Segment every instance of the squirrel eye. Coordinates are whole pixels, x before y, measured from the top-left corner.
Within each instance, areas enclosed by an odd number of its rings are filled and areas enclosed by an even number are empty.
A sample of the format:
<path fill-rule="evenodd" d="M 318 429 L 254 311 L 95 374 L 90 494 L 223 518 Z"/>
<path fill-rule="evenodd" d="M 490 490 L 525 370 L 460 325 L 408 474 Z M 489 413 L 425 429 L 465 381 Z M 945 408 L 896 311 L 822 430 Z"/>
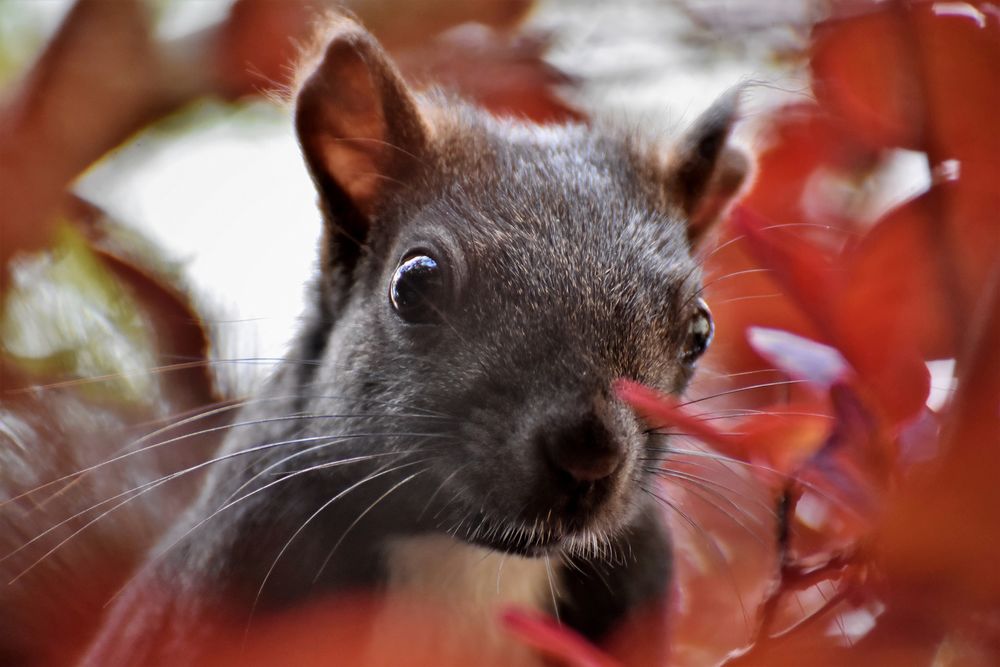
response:
<path fill-rule="evenodd" d="M 389 288 L 389 297 L 394 310 L 404 321 L 415 324 L 435 323 L 440 317 L 440 309 L 446 288 L 444 274 L 436 260 L 426 255 L 416 254 L 405 258 L 393 273 Z"/>
<path fill-rule="evenodd" d="M 710 310 L 703 299 L 699 298 L 695 301 L 696 309 L 689 321 L 688 330 L 688 341 L 682 357 L 685 364 L 692 364 L 705 353 L 714 335 L 714 325 Z"/>

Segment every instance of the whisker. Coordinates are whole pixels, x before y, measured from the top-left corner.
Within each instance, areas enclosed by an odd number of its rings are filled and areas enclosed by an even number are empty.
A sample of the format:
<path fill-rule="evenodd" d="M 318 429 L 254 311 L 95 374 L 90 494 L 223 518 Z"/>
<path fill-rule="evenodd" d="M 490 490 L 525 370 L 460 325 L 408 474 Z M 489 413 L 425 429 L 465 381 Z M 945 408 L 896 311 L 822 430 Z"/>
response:
<path fill-rule="evenodd" d="M 761 273 L 771 273 L 771 269 L 767 268 L 751 268 L 732 272 L 715 277 L 708 281 L 702 286 L 701 291 L 707 290 L 711 286 L 720 282 L 745 275 Z"/>
<path fill-rule="evenodd" d="M 719 300 L 713 300 L 712 304 L 721 305 L 753 300 L 759 300 L 775 298 L 785 296 L 783 293 L 777 292 L 773 292 L 769 293 L 765 293 L 737 296 Z"/>
<path fill-rule="evenodd" d="M 760 410 L 745 408 L 734 408 L 719 411 L 712 413 L 703 413 L 695 416 L 695 419 L 702 421 L 710 421 L 740 417 L 758 415 L 764 415 L 785 416 L 789 417 L 796 416 L 824 418 L 832 421 L 833 417 L 828 414 L 817 412 L 793 411 Z"/>
<path fill-rule="evenodd" d="M 157 425 L 157 431 L 162 432 L 166 431 L 168 427 L 175 424 L 182 425 L 215 415 L 214 411 L 222 408 L 235 409 L 246 404 L 247 400 L 231 399 L 225 399 L 176 412 L 159 416 L 146 420 L 129 423 L 123 430 L 140 430 Z M 149 432 L 140 437 L 147 438 L 151 437 L 157 432 Z M 123 450 L 136 442 L 132 441 L 124 446 Z"/>
<path fill-rule="evenodd" d="M 553 613 L 555 616 L 557 623 L 561 624 L 559 609 L 557 602 L 557 598 L 552 569 L 550 557 L 546 556 L 544 560 L 547 580 L 552 604 Z"/>
<path fill-rule="evenodd" d="M 250 610 L 246 628 L 244 634 L 244 643 L 248 637 L 251 623 L 256 609 L 259 603 L 264 590 L 279 561 L 294 541 L 310 523 L 332 504 L 355 489 L 382 476 L 405 468 L 414 465 L 425 462 L 425 460 L 418 460 L 389 468 L 365 477 L 342 490 L 326 501 L 306 519 L 292 534 L 278 553 L 267 571 L 259 587 Z"/>
<path fill-rule="evenodd" d="M 742 499 L 756 506 L 765 512 L 774 519 L 780 518 L 773 508 L 760 500 L 739 492 L 729 486 L 714 480 L 689 473 L 665 467 L 655 468 L 649 471 L 659 475 L 664 475 L 679 479 L 685 479 L 699 485 L 706 485 L 731 492 L 738 495 Z M 722 494 L 719 497 L 726 499 L 730 504 L 733 501 Z M 711 492 L 708 488 L 704 490 Z M 746 512 L 741 507 L 740 510 Z M 753 516 L 748 514 L 748 517 Z"/>
<path fill-rule="evenodd" d="M 173 355 L 169 358 L 180 359 L 173 363 L 133 370 L 117 372 L 39 384 L 10 390 L 11 395 L 30 393 L 40 389 L 49 390 L 58 390 L 117 380 L 144 375 L 161 375 L 173 372 L 195 369 L 227 364 L 251 363 L 260 364 L 270 363 L 275 364 L 293 364 L 319 366 L 323 364 L 321 360 L 272 357 L 225 358 L 219 359 L 200 359 L 182 355 Z"/>
<path fill-rule="evenodd" d="M 751 520 L 764 532 L 768 532 L 766 524 L 758 518 L 737 505 L 730 499 L 726 498 L 723 494 L 701 486 L 692 480 L 683 477 L 671 475 L 662 475 L 662 477 L 674 479 L 682 483 L 684 490 L 722 514 L 756 541 L 765 547 L 769 546 L 768 542 L 755 530 L 742 521 L 739 517 L 728 512 L 716 502 L 702 493 L 709 494 L 722 500 L 732 507 L 734 511 Z"/>
<path fill-rule="evenodd" d="M 725 565 L 732 586 L 736 595 L 743 617 L 746 629 L 750 630 L 750 621 L 735 574 L 715 540 L 710 538 L 700 526 L 688 515 L 675 504 L 668 499 L 640 484 L 641 489 L 677 514 L 688 525 L 700 535 L 704 543 L 709 546 L 720 563 Z"/>
<path fill-rule="evenodd" d="M 391 487 L 374 501 L 352 521 L 342 533 L 340 537 L 329 551 L 313 579 L 313 583 L 317 582 L 326 568 L 334 554 L 343 541 L 354 527 L 381 502 L 392 493 L 405 484 L 429 469 L 425 468 L 414 473 L 405 478 Z M 432 459 L 424 459 L 424 461 L 428 461 Z"/>
<path fill-rule="evenodd" d="M 699 371 L 700 375 L 708 374 L 718 378 L 724 378 L 728 379 L 751 375 L 769 373 L 774 373 L 784 375 L 784 370 L 776 368 L 765 368 L 739 372 L 724 372 L 702 367 Z"/>
<path fill-rule="evenodd" d="M 498 565 L 497 569 L 496 582 L 496 594 L 498 598 L 501 594 L 501 579 L 502 575 L 503 567 L 506 561 L 507 556 L 507 552 L 501 552 L 501 556 Z"/>
<path fill-rule="evenodd" d="M 196 530 L 221 513 L 250 498 L 287 480 L 312 471 L 311 469 L 304 469 L 265 484 L 234 500 L 230 500 L 193 525 L 167 545 L 158 547 L 156 552 L 147 560 L 146 567 L 149 567 L 157 562 Z M 395 454 L 395 452 L 390 452 L 346 458 L 338 460 L 337 465 L 345 465 L 358 462 L 363 462 Z M 114 602 L 131 584 L 141 572 L 135 572 L 104 605 L 105 608 Z"/>
<path fill-rule="evenodd" d="M 853 514 L 859 518 L 865 518 L 852 507 L 840 503 L 838 499 L 825 491 L 820 487 L 797 476 L 793 473 L 787 473 L 760 463 L 745 461 L 713 452 L 702 450 L 680 450 L 668 448 L 663 451 L 669 454 L 706 458 L 718 461 L 720 465 L 733 464 L 743 466 L 750 469 L 768 473 L 777 477 L 785 483 L 793 482 L 835 504 L 840 508 Z"/>
<path fill-rule="evenodd" d="M 779 386 L 783 386 L 801 384 L 805 384 L 809 381 L 792 379 L 758 384 L 728 390 L 705 396 L 679 403 L 677 407 L 683 407 L 720 397 L 753 390 Z"/>
<path fill-rule="evenodd" d="M 693 467 L 711 473 L 715 473 L 721 470 L 728 474 L 728 480 L 739 482 L 751 491 L 755 489 L 760 490 L 749 479 L 718 461 L 680 460 L 673 461 L 686 467 Z M 670 461 L 669 456 L 660 461 L 661 465 Z M 726 489 L 731 489 L 731 486 L 727 486 Z"/>
<path fill-rule="evenodd" d="M 416 520 L 419 523 L 435 499 L 444 488 L 450 480 L 471 464 L 471 461 L 458 467 L 445 477 L 428 499 Z"/>
<path fill-rule="evenodd" d="M 62 526 L 102 506 L 126 496 L 130 496 L 97 516 L 72 533 L 30 565 L 8 583 L 13 584 L 19 579 L 72 539 L 100 520 L 126 504 L 170 481 L 217 463 L 249 454 L 288 445 L 327 439 L 324 446 L 345 440 L 369 437 L 375 437 L 398 434 L 392 433 L 363 433 L 337 436 L 312 436 L 267 443 L 225 454 L 141 484 L 98 502 L 60 521 L 29 540 L 14 550 L 0 558 L 0 564 Z M 429 434 L 437 438 L 439 434 Z"/>
<path fill-rule="evenodd" d="M 208 466 L 234 457 L 284 445 L 329 438 L 332 436 L 312 436 L 312 437 L 269 443 L 226 454 L 141 484 L 102 500 L 60 521 L 29 540 L 13 551 L 0 558 L 0 563 L 5 561 L 62 526 L 104 505 L 131 494 L 131 496 L 121 503 L 116 505 L 86 524 L 63 541 L 17 577 L 22 576 L 69 540 L 94 523 L 130 501 L 146 493 L 171 480 Z M 14 583 L 15 579 L 9 583 Z"/>
<path fill-rule="evenodd" d="M 277 417 L 268 417 L 212 427 L 174 437 L 119 454 L 99 463 L 88 466 L 35 487 L 0 502 L 0 508 L 57 484 L 68 481 L 137 455 L 158 449 L 169 445 L 196 437 L 225 431 L 235 428 L 253 426 L 269 423 L 315 420 L 385 418 L 392 417 L 422 419 L 431 419 L 454 420 L 449 417 L 403 413 L 318 414 L 296 414 Z M 210 414 L 189 418 L 184 423 L 234 409 L 240 406 L 227 406 L 213 410 Z M 155 433 L 162 434 L 183 424 L 175 424 L 160 429 Z M 150 439 L 154 434 L 139 439 L 124 449 Z M 261 400 L 281 400 L 275 397 Z"/>

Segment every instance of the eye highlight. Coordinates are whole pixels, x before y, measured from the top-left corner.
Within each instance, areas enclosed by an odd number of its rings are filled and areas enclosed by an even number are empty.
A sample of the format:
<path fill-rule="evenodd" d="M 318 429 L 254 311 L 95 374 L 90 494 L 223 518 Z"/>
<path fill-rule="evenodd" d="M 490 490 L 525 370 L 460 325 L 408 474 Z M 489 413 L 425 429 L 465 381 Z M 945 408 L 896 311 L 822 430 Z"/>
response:
<path fill-rule="evenodd" d="M 447 294 L 447 287 L 444 272 L 437 261 L 428 255 L 420 254 L 413 254 L 404 259 L 393 273 L 389 287 L 389 300 L 397 315 L 406 322 L 413 324 L 426 324 L 438 322 L 440 318 L 440 312 Z"/>
<path fill-rule="evenodd" d="M 694 364 L 707 350 L 714 335 L 714 323 L 709 308 L 703 299 L 699 298 L 695 301 L 695 310 L 688 323 L 688 336 L 685 348 L 682 354 L 682 361 L 689 365 Z"/>

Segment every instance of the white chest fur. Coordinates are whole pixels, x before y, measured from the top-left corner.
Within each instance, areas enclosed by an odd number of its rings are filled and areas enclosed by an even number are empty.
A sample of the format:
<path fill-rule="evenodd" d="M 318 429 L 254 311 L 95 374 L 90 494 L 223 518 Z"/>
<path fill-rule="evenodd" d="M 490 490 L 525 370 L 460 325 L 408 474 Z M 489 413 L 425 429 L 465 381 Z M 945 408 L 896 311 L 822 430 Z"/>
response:
<path fill-rule="evenodd" d="M 375 647 L 380 638 L 400 638 L 400 624 L 413 623 L 414 610 L 426 609 L 433 618 L 430 631 L 423 627 L 411 635 L 404 631 L 407 654 L 413 657 L 425 651 L 427 656 L 436 656 L 440 664 L 461 664 L 460 657 L 475 647 L 478 664 L 521 665 L 540 664 L 534 654 L 504 632 L 499 617 L 503 609 L 513 607 L 551 612 L 554 597 L 558 594 L 558 563 L 553 560 L 550 565 L 544 559 L 513 556 L 470 545 L 445 536 L 428 536 L 397 540 L 388 547 L 388 603 L 376 623 L 373 646 L 377 653 L 389 656 L 399 654 L 392 646 Z M 373 659 L 373 664 L 381 664 L 383 660 Z M 419 658 L 412 664 L 425 664 Z"/>

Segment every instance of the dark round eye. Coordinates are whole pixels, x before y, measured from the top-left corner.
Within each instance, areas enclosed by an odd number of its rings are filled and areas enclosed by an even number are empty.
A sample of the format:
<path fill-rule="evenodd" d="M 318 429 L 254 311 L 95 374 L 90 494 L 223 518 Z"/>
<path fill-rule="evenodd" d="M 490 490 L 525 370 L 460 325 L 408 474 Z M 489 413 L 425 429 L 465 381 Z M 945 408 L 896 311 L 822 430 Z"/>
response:
<path fill-rule="evenodd" d="M 389 290 L 390 301 L 397 314 L 407 322 L 415 324 L 433 323 L 439 320 L 446 290 L 446 283 L 444 273 L 437 261 L 427 255 L 417 254 L 405 258 L 396 269 L 391 280 Z"/>
<path fill-rule="evenodd" d="M 698 298 L 695 303 L 696 308 L 689 321 L 688 328 L 688 341 L 682 357 L 685 364 L 692 364 L 705 353 L 714 335 L 714 325 L 710 311 L 703 299 Z"/>

